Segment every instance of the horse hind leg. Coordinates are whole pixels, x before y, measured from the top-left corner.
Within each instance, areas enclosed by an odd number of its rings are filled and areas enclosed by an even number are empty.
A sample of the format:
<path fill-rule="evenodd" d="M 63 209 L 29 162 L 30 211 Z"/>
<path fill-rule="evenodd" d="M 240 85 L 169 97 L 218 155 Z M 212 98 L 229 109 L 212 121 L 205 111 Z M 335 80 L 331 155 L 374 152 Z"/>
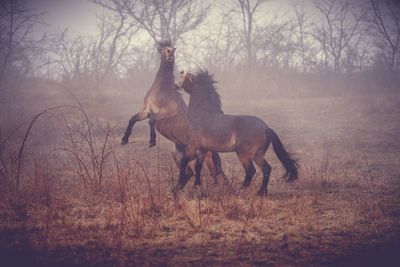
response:
<path fill-rule="evenodd" d="M 242 186 L 244 187 L 248 187 L 251 183 L 253 177 L 256 171 L 253 163 L 251 159 L 246 153 L 242 153 L 238 152 L 237 154 L 240 161 L 245 170 L 245 177 Z"/>
<path fill-rule="evenodd" d="M 218 184 L 218 181 L 219 177 L 222 177 L 224 181 L 224 183 L 228 183 L 228 180 L 225 175 L 222 169 L 221 164 L 221 160 L 219 154 L 216 152 L 208 152 L 205 157 L 205 159 L 204 161 L 211 174 L 214 180 L 214 184 Z"/>
<path fill-rule="evenodd" d="M 268 187 L 269 179 L 271 171 L 271 167 L 265 159 L 265 151 L 263 152 L 260 151 L 258 154 L 257 152 L 253 159 L 259 168 L 262 170 L 263 174 L 263 179 L 261 187 L 259 191 L 258 190 L 258 195 L 262 196 L 266 196 L 268 191 Z"/>

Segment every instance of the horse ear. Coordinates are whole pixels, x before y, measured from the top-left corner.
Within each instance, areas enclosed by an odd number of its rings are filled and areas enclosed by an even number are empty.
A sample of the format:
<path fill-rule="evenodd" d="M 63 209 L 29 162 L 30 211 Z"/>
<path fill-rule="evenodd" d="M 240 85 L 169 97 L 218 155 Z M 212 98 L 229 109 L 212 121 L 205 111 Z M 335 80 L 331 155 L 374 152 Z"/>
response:
<path fill-rule="evenodd" d="M 156 47 L 158 52 L 161 53 L 162 49 L 162 47 L 161 42 L 156 42 Z"/>
<path fill-rule="evenodd" d="M 176 48 L 177 47 L 173 47 L 173 52 L 175 52 Z"/>

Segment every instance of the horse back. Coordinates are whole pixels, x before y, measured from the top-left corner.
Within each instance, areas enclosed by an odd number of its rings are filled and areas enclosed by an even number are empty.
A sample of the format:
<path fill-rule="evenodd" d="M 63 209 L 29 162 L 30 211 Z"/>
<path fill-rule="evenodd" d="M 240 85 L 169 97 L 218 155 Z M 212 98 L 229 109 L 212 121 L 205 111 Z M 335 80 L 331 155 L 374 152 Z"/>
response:
<path fill-rule="evenodd" d="M 235 151 L 244 146 L 248 146 L 257 145 L 266 141 L 266 134 L 267 125 L 260 119 L 254 116 L 248 115 L 236 115 L 214 114 L 211 116 L 205 117 L 200 121 L 192 121 L 193 126 L 196 130 L 196 139 L 200 147 L 210 150 L 221 152 L 226 152 Z"/>

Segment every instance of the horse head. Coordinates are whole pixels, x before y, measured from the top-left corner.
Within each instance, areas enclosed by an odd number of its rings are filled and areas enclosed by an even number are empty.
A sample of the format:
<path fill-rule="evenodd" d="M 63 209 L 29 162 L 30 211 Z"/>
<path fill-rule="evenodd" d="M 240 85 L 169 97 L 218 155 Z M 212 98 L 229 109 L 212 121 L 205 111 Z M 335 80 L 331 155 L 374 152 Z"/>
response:
<path fill-rule="evenodd" d="M 195 82 L 196 76 L 193 74 L 186 71 L 181 71 L 180 74 L 180 80 L 178 84 L 184 91 L 190 94 L 191 91 Z"/>
<path fill-rule="evenodd" d="M 174 53 L 176 49 L 177 48 L 173 47 L 170 41 L 164 41 L 158 43 L 158 50 L 161 55 L 162 60 L 165 60 L 169 62 L 174 62 L 175 56 L 174 58 Z"/>

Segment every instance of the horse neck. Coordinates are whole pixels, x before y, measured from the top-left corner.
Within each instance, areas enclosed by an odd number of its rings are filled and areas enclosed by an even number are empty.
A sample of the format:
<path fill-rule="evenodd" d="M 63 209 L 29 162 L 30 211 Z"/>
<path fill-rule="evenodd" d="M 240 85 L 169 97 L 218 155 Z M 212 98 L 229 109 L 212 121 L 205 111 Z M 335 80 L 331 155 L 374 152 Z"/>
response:
<path fill-rule="evenodd" d="M 164 59 L 162 59 L 160 65 L 159 69 L 157 73 L 156 77 L 160 79 L 170 79 L 172 82 L 173 80 L 174 61 L 171 62 Z"/>
<path fill-rule="evenodd" d="M 175 87 L 174 80 L 173 69 L 174 71 L 174 63 L 161 58 L 160 66 L 153 84 L 153 88 L 157 91 L 157 95 L 162 97 L 164 100 L 168 98 L 168 101 L 173 101 L 177 104 L 179 111 L 184 112 L 182 113 L 187 113 L 187 106 L 182 97 Z"/>
<path fill-rule="evenodd" d="M 199 88 L 195 84 L 195 86 L 190 95 L 190 97 L 188 107 L 189 112 L 192 115 L 196 116 L 196 114 L 201 114 L 208 113 L 206 114 L 220 113 L 219 108 L 214 105 L 210 100 L 210 96 L 208 92 Z"/>

